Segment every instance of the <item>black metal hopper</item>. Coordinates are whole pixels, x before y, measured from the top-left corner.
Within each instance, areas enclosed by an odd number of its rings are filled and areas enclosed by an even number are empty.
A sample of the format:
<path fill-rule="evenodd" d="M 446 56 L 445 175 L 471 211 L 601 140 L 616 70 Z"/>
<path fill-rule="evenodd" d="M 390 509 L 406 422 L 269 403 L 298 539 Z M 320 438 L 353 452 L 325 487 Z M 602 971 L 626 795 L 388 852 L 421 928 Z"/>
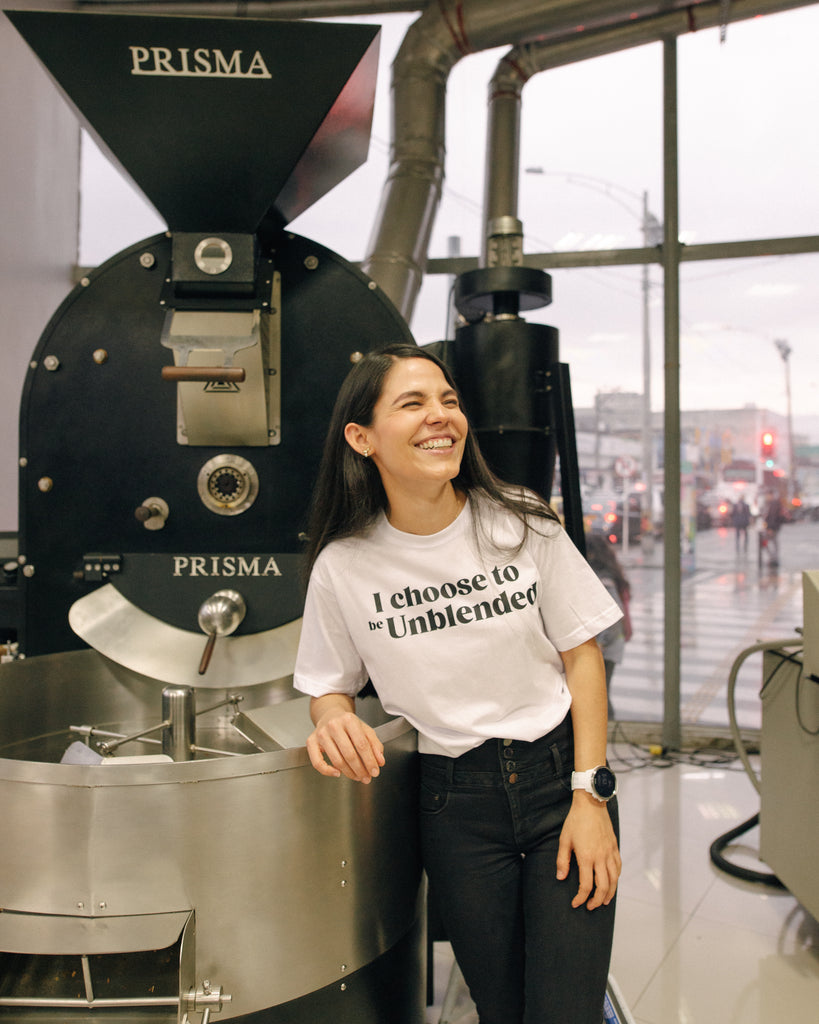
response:
<path fill-rule="evenodd" d="M 365 161 L 368 149 L 378 60 L 378 26 L 261 20 L 24 11 L 5 12 L 46 68 L 97 143 L 148 198 L 173 231 L 255 232 L 265 219 L 283 227 Z"/>

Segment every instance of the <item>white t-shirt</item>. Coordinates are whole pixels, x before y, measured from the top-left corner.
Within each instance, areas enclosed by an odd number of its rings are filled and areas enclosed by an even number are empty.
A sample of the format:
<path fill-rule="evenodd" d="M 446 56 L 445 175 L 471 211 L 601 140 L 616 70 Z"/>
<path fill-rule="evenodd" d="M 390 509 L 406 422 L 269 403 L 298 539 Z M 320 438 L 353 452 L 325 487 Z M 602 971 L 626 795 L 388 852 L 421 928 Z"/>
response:
<path fill-rule="evenodd" d="M 457 756 L 493 737 L 533 741 L 557 726 L 567 714 L 571 701 L 559 652 L 578 646 L 618 620 L 622 613 L 560 525 L 533 517 L 526 544 L 516 553 L 477 543 L 469 501 L 456 520 L 437 534 L 421 536 L 397 531 L 383 514 L 365 535 L 334 541 L 323 549 L 312 568 L 294 677 L 295 688 L 314 697 L 340 692 L 354 697 L 370 678 L 387 713 L 404 717 L 419 731 L 419 751 Z M 480 517 L 496 544 L 512 550 L 521 539 L 522 525 L 511 514 L 482 500 Z"/>

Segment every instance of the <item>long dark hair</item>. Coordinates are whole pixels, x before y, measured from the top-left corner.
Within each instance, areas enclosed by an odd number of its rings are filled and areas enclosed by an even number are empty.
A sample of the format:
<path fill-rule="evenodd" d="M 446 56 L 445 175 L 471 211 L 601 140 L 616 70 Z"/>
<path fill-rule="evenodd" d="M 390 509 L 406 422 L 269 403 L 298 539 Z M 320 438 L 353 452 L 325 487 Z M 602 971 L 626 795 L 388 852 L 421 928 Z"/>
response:
<path fill-rule="evenodd" d="M 586 559 L 597 574 L 609 575 L 614 583 L 619 594 L 626 597 L 630 596 L 630 585 L 618 560 L 614 549 L 607 537 L 601 534 L 592 533 L 586 536 Z"/>
<path fill-rule="evenodd" d="M 432 353 L 421 347 L 406 343 L 396 343 L 370 352 L 355 363 L 342 384 L 331 416 L 309 514 L 305 570 L 308 575 L 320 551 L 333 540 L 362 533 L 373 523 L 381 511 L 387 511 L 387 499 L 376 464 L 356 453 L 344 436 L 345 426 L 350 422 L 371 427 L 375 406 L 382 393 L 385 377 L 397 360 L 424 358 L 438 366 L 450 387 L 458 394 L 458 390 L 446 365 Z M 512 512 L 528 530 L 527 517 L 532 515 L 551 520 L 558 519 L 547 503 L 531 492 L 504 483 L 489 468 L 478 446 L 472 430 L 468 427 L 460 470 L 452 484 L 472 501 L 476 493 L 481 493 Z"/>

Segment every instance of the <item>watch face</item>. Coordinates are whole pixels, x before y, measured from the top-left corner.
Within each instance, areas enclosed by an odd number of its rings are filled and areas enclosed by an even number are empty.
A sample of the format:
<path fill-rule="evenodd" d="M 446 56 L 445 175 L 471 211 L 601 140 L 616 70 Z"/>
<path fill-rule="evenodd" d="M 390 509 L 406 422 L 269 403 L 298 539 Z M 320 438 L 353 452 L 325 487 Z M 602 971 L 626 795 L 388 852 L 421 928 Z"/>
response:
<path fill-rule="evenodd" d="M 594 773 L 592 785 L 598 797 L 603 800 L 608 800 L 616 793 L 616 778 L 613 772 L 607 767 L 601 765 Z"/>

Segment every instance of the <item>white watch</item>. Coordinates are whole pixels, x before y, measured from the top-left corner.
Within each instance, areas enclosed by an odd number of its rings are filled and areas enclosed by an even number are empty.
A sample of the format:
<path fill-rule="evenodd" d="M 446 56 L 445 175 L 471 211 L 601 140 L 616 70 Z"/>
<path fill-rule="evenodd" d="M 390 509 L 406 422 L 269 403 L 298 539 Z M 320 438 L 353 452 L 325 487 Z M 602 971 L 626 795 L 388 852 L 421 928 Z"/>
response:
<path fill-rule="evenodd" d="M 608 802 L 617 792 L 616 776 L 607 766 L 603 765 L 581 772 L 572 771 L 571 780 L 571 790 L 583 790 L 589 793 L 600 802 Z"/>

